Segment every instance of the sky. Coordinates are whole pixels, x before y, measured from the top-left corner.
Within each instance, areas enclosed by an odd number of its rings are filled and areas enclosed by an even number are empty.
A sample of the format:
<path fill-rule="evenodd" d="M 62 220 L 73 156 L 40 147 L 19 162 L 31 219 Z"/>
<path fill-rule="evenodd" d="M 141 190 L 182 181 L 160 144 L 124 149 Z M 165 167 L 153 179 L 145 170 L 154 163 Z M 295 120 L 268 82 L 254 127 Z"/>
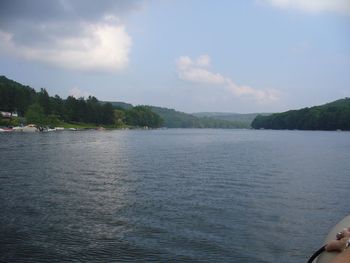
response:
<path fill-rule="evenodd" d="M 155 105 L 187 112 L 234 112 L 238 113 L 277 112 L 323 104 L 338 99 L 350 96 L 350 0 L 219 0 L 98 0 L 0 0 L 0 74 L 36 89 L 46 88 L 50 95 L 85 97 L 92 95 L 103 101 L 122 101 L 138 105 Z"/>

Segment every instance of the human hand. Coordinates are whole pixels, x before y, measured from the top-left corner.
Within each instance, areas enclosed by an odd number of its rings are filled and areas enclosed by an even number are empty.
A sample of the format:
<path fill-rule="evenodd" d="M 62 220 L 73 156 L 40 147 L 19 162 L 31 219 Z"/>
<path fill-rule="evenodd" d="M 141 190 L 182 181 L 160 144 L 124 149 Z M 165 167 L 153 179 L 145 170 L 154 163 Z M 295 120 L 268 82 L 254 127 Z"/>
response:
<path fill-rule="evenodd" d="M 346 244 L 350 237 L 350 228 L 344 228 L 340 233 L 341 239 L 337 240 L 333 240 L 328 243 L 325 248 L 326 250 L 326 251 L 330 252 L 333 251 L 340 252 L 344 250 L 346 246 Z"/>
<path fill-rule="evenodd" d="M 342 231 L 342 236 L 345 237 L 349 238 L 350 236 L 350 228 L 344 228 Z"/>
<path fill-rule="evenodd" d="M 344 250 L 346 246 L 346 243 L 349 238 L 348 237 L 337 240 L 333 240 L 328 243 L 325 248 L 327 252 L 340 252 Z"/>

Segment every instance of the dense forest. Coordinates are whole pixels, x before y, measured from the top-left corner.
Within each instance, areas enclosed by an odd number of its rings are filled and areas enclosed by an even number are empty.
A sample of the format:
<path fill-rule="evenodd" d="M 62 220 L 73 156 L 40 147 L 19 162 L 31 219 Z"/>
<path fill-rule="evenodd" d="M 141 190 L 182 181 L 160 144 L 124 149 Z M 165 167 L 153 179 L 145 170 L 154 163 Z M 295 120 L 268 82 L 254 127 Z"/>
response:
<path fill-rule="evenodd" d="M 3 111 L 17 112 L 20 117 L 28 123 L 33 123 L 41 126 L 46 125 L 59 125 L 63 123 L 87 123 L 97 125 L 105 125 L 113 127 L 130 126 L 144 127 L 145 126 L 153 128 L 162 126 L 162 119 L 148 107 L 138 106 L 127 109 L 110 104 L 112 103 L 101 102 L 96 98 L 92 96 L 85 98 L 77 98 L 70 96 L 65 99 L 60 98 L 57 94 L 52 98 L 44 88 L 37 92 L 32 88 L 21 84 L 9 79 L 4 76 L 0 76 L 0 110 Z"/>
<path fill-rule="evenodd" d="M 160 116 L 163 121 L 163 126 L 169 128 L 250 128 L 251 121 L 248 123 L 247 121 L 227 120 L 223 120 L 205 116 L 201 117 L 194 116 L 194 115 L 162 107 L 150 106 L 136 106 L 138 107 L 142 107 L 150 109 L 153 112 Z M 126 110 L 130 109 L 134 107 L 134 105 L 123 102 L 110 102 L 112 106 Z"/>
<path fill-rule="evenodd" d="M 155 128 L 164 126 L 170 128 L 249 128 L 249 123 L 244 119 L 237 120 L 237 116 L 224 116 L 221 114 L 215 116 L 204 114 L 193 115 L 161 107 L 147 106 L 134 106 L 130 104 L 122 102 L 102 102 L 93 96 L 77 98 L 70 96 L 65 99 L 60 98 L 58 95 L 50 96 L 46 90 L 42 88 L 38 92 L 32 88 L 6 78 L 5 76 L 0 76 L 0 111 L 18 112 L 19 117 L 15 122 L 15 124 L 26 122 L 41 125 L 60 125 L 64 123 L 86 123 L 96 125 L 103 125 L 111 127 L 146 127 Z M 306 108 L 268 115 L 258 115 L 253 121 L 251 126 L 256 129 L 288 129 L 311 130 L 350 130 L 350 98 L 345 98 L 324 105 Z M 242 116 L 248 118 L 252 116 Z"/>
<path fill-rule="evenodd" d="M 37 124 L 42 126 L 47 125 L 56 126 L 65 123 L 85 123 L 97 125 L 106 125 L 112 127 L 148 127 L 155 128 L 164 126 L 170 128 L 250 128 L 249 124 L 237 121 L 232 121 L 216 119 L 207 117 L 198 117 L 185 113 L 166 108 L 150 106 L 134 106 L 130 104 L 122 102 L 112 102 L 100 101 L 96 98 L 92 96 L 85 98 L 77 98 L 70 96 L 65 99 L 60 98 L 57 94 L 52 98 L 44 88 L 37 92 L 32 88 L 21 84 L 0 75 L 0 111 L 15 111 L 29 123 Z"/>
<path fill-rule="evenodd" d="M 256 129 L 287 129 L 310 130 L 350 130 L 350 98 L 345 98 L 324 105 L 301 109 L 299 110 L 291 110 L 286 112 L 273 114 L 268 116 L 264 116 L 258 115 L 252 123 L 252 127 Z"/>
<path fill-rule="evenodd" d="M 164 121 L 164 126 L 171 128 L 250 128 L 250 125 L 242 122 L 236 121 L 221 120 L 207 117 L 197 117 L 190 114 L 185 113 L 166 108 L 161 107 L 157 107 L 151 106 L 152 111 L 158 114 Z"/>
<path fill-rule="evenodd" d="M 58 95 L 50 96 L 46 90 L 42 88 L 38 92 L 34 89 L 9 79 L 4 76 L 0 76 L 0 111 L 18 112 L 19 117 L 11 124 L 32 123 L 43 126 L 48 125 L 55 126 L 70 123 L 76 124 L 81 123 L 96 125 L 103 125 L 111 127 L 146 127 L 155 128 L 159 127 L 178 128 L 251 128 L 246 119 L 252 118 L 251 114 L 246 116 L 226 115 L 211 113 L 200 113 L 196 116 L 166 108 L 150 106 L 136 106 L 122 102 L 103 102 L 92 96 L 85 98 L 76 98 L 72 96 L 62 99 Z M 350 130 L 350 98 L 346 98 L 323 105 L 267 115 L 257 115 L 251 124 L 252 128 L 259 129 L 288 129 L 311 130 Z M 0 125 L 6 124 L 0 117 Z"/>

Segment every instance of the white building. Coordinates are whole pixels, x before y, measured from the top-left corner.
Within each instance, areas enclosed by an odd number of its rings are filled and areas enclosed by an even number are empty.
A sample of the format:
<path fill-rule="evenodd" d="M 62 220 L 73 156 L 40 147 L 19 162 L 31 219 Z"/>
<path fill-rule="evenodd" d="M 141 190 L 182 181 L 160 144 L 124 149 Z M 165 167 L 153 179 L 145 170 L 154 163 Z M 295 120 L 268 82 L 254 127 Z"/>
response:
<path fill-rule="evenodd" d="M 9 118 L 18 117 L 18 116 L 17 112 L 10 112 L 0 111 L 0 114 L 2 118 Z"/>

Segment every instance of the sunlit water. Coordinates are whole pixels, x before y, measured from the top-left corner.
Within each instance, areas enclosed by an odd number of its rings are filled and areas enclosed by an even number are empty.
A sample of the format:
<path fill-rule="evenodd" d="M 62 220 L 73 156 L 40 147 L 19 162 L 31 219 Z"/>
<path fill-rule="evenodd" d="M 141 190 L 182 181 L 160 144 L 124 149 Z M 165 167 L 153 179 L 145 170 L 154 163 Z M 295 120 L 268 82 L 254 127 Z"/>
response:
<path fill-rule="evenodd" d="M 0 134 L 0 260 L 6 262 L 238 262 L 304 262 L 320 246 L 330 227 L 349 213 L 350 173 L 350 132 L 257 131 L 249 130 L 175 130 L 81 132 L 61 132 L 41 134 L 24 134 L 20 133 Z"/>

